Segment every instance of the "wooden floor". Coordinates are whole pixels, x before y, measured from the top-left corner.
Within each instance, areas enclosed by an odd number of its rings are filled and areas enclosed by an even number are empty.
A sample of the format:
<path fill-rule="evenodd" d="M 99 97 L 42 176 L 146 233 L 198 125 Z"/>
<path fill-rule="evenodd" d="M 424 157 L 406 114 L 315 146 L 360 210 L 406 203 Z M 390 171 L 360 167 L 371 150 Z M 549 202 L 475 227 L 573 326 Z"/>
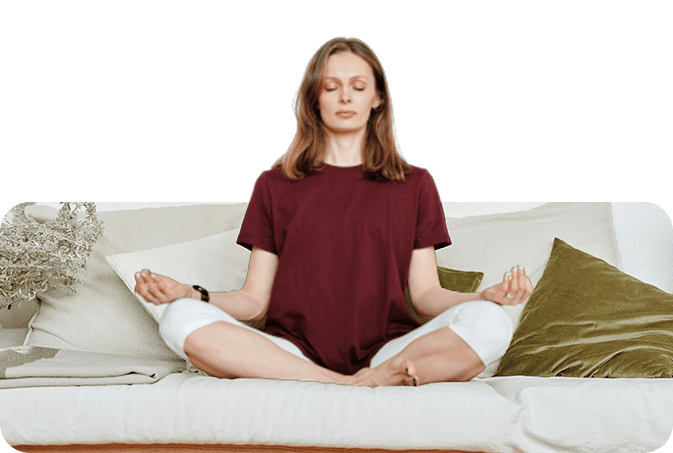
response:
<path fill-rule="evenodd" d="M 160 453 L 168 452 L 181 453 L 270 453 L 274 452 L 289 453 L 406 453 L 430 453 L 435 452 L 458 453 L 468 453 L 456 450 L 397 450 L 315 447 L 297 447 L 254 445 L 220 445 L 198 444 L 104 444 L 100 445 L 67 445 L 45 446 L 12 446 L 20 452 L 59 453 L 71 452 L 86 453 Z"/>

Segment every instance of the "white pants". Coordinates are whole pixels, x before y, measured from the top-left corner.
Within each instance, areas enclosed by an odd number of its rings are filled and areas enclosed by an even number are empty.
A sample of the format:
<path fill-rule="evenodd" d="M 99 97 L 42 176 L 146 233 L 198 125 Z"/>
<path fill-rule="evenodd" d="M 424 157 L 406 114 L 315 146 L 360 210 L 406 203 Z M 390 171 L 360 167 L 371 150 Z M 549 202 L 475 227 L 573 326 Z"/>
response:
<path fill-rule="evenodd" d="M 375 367 L 398 354 L 413 341 L 424 335 L 444 327 L 450 328 L 473 349 L 486 366 L 502 357 L 506 351 L 512 338 L 513 328 L 511 320 L 503 308 L 493 303 L 484 301 L 474 301 L 458 305 L 446 311 L 420 327 L 403 336 L 392 340 L 382 347 L 372 359 L 370 366 Z M 218 321 L 223 321 L 253 330 L 270 340 L 283 349 L 301 358 L 310 361 L 297 346 L 288 340 L 261 332 L 237 320 L 216 306 L 192 299 L 181 299 L 171 303 L 166 309 L 160 324 L 161 337 L 172 351 L 182 358 L 188 360 L 184 350 L 184 344 L 187 336 L 196 330 Z"/>

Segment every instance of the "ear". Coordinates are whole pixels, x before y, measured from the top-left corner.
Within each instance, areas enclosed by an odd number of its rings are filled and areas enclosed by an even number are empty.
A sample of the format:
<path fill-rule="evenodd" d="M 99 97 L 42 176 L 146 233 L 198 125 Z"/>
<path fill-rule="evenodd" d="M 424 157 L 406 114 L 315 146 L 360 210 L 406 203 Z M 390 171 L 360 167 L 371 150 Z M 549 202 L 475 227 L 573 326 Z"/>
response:
<path fill-rule="evenodd" d="M 383 101 L 379 93 L 378 95 L 378 92 L 374 100 L 372 107 L 373 110 L 376 109 L 382 105 L 383 105 Z"/>

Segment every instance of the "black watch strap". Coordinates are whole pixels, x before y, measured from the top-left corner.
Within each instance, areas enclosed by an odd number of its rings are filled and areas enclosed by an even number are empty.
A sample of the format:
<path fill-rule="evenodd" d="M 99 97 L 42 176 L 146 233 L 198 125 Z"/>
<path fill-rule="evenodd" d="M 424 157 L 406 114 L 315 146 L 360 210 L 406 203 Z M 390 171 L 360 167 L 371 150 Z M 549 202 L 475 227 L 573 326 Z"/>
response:
<path fill-rule="evenodd" d="M 207 290 L 198 285 L 194 285 L 191 287 L 201 293 L 201 300 L 207 303 L 208 303 L 210 299 L 209 294 Z"/>

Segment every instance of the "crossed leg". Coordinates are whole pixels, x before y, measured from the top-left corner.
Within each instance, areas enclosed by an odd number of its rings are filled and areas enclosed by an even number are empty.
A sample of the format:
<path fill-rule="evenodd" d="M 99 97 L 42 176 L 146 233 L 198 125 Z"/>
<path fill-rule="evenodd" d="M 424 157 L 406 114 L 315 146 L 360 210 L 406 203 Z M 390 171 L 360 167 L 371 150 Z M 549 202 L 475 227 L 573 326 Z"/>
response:
<path fill-rule="evenodd" d="M 369 386 L 394 385 L 418 385 L 434 382 L 470 380 L 481 372 L 486 365 L 504 353 L 511 339 L 511 325 L 503 309 L 488 302 L 467 303 L 449 310 L 418 329 L 390 342 L 380 350 L 373 359 L 370 368 L 366 368 L 351 376 L 342 375 L 315 364 L 307 358 L 291 342 L 261 333 L 243 325 L 215 307 L 199 302 L 185 300 L 174 302 L 172 308 L 165 313 L 161 326 L 161 333 L 168 346 L 180 356 L 187 359 L 198 368 L 213 376 L 228 378 L 259 378 L 301 380 Z M 185 322 L 183 318 L 190 318 L 195 321 Z"/>
<path fill-rule="evenodd" d="M 354 384 L 354 377 L 340 374 L 319 366 L 303 355 L 300 349 L 289 341 L 260 332 L 238 321 L 217 307 L 190 299 L 183 299 L 171 303 L 164 313 L 160 326 L 161 336 L 170 349 L 179 356 L 190 361 L 196 367 L 212 376 L 227 378 L 257 378 L 303 380 L 331 383 Z"/>
<path fill-rule="evenodd" d="M 192 364 L 212 376 L 227 378 L 252 378 L 313 381 L 327 383 L 354 384 L 353 377 L 340 374 L 319 366 L 282 348 L 269 339 L 255 331 L 228 322 L 218 321 L 197 330 L 187 336 L 184 346 L 184 351 Z"/>
<path fill-rule="evenodd" d="M 372 386 L 385 385 L 418 385 L 436 382 L 461 381 L 469 381 L 483 371 L 488 364 L 497 360 L 504 354 L 511 340 L 513 331 L 512 324 L 507 314 L 502 307 L 482 300 L 458 305 L 444 312 L 423 326 L 407 334 L 388 343 L 372 358 L 371 367 L 358 371 L 356 384 Z"/>
<path fill-rule="evenodd" d="M 483 371 L 486 367 L 474 350 L 460 337 L 448 327 L 445 327 L 420 337 L 411 343 L 398 354 L 373 368 L 365 368 L 357 373 L 356 385 L 376 386 L 397 385 L 418 385 L 436 382 L 459 381 L 469 381 Z"/>

